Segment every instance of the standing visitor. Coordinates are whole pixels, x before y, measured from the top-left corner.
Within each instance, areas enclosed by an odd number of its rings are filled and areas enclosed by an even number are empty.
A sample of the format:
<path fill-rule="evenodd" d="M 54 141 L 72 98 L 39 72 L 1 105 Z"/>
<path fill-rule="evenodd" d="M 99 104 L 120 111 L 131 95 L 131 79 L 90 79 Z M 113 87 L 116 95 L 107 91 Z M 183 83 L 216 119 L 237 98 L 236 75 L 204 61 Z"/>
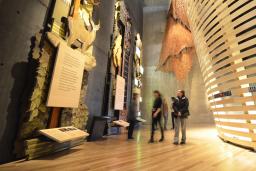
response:
<path fill-rule="evenodd" d="M 155 97 L 152 111 L 152 120 L 151 135 L 151 139 L 150 137 L 149 143 L 153 143 L 154 141 L 154 136 L 155 128 L 154 128 L 156 124 L 157 122 L 159 126 L 161 131 L 161 139 L 158 141 L 161 142 L 164 140 L 164 132 L 161 122 L 161 118 L 162 112 L 161 110 L 162 106 L 162 102 L 161 95 L 159 91 L 155 90 L 153 93 L 154 95 L 154 99 Z"/>
<path fill-rule="evenodd" d="M 127 120 L 128 120 L 129 124 L 130 124 L 128 128 L 128 140 L 133 139 L 134 139 L 133 136 L 134 127 L 136 123 L 136 119 L 138 112 L 138 101 L 137 94 L 134 93 L 133 96 L 131 103 L 130 109 Z"/>
<path fill-rule="evenodd" d="M 164 130 L 167 130 L 168 116 L 168 111 L 169 113 L 168 108 L 168 104 L 166 99 L 164 97 L 163 102 L 163 109 L 164 123 Z"/>
<path fill-rule="evenodd" d="M 174 124 L 175 120 L 174 119 L 175 113 L 173 110 L 171 113 L 172 125 L 172 129 L 176 128 L 175 127 L 174 125 L 176 124 Z M 175 102 L 177 99 L 175 97 L 171 97 L 172 105 L 172 109 L 173 107 L 173 106 Z"/>
<path fill-rule="evenodd" d="M 188 108 L 189 106 L 189 102 L 186 96 L 185 95 L 185 91 L 183 90 L 178 90 L 177 95 L 177 99 L 174 101 L 173 106 L 175 121 L 175 131 L 174 140 L 174 144 L 177 145 L 179 144 L 179 133 L 180 126 L 181 124 L 181 128 L 182 136 L 180 145 L 181 144 L 185 144 L 186 142 L 186 120 L 190 113 Z"/>

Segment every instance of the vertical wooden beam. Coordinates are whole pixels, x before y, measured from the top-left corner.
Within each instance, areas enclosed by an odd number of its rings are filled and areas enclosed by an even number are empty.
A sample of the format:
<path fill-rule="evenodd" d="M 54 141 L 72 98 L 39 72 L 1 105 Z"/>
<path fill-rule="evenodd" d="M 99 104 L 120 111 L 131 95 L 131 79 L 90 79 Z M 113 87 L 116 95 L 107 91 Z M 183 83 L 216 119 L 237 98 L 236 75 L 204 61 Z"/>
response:
<path fill-rule="evenodd" d="M 48 128 L 55 128 L 59 126 L 60 111 L 62 109 L 58 107 L 56 107 L 52 109 L 50 120 Z"/>

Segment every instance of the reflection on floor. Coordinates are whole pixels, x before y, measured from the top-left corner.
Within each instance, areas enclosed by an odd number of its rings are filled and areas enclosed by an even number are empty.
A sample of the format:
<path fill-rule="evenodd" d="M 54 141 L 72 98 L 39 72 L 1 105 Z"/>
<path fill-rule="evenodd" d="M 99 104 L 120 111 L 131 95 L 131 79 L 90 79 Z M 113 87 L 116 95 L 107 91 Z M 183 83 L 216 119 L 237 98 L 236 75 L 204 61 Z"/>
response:
<path fill-rule="evenodd" d="M 134 171 L 134 170 L 159 171 L 211 171 L 211 170 L 218 171 L 256 171 L 256 153 L 225 143 L 218 138 L 214 127 L 199 126 L 188 129 L 188 141 L 186 145 L 182 146 L 176 146 L 172 144 L 173 131 L 166 131 L 166 140 L 162 143 L 157 142 L 153 144 L 148 144 L 147 142 L 149 138 L 149 131 L 145 129 L 136 132 L 136 140 L 132 141 L 126 141 L 126 135 L 112 136 L 105 141 L 85 143 L 85 144 L 68 151 L 59 153 L 54 155 L 31 161 L 20 161 L 0 166 L 0 171 L 53 171 L 57 170 L 66 171 L 109 170 Z M 159 132 L 156 137 L 159 138 Z"/>

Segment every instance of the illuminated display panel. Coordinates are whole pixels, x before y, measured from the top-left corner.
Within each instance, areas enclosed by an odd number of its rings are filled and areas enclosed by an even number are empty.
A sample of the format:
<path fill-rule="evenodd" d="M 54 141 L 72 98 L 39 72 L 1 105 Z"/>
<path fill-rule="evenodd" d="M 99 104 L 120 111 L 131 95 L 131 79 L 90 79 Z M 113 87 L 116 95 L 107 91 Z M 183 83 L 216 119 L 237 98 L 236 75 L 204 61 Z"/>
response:
<path fill-rule="evenodd" d="M 186 0 L 186 10 L 196 49 L 207 92 L 207 96 L 214 116 L 217 129 L 220 137 L 227 141 L 256 149 L 256 107 L 255 103 L 256 97 L 256 39 L 256 1 L 254 0 L 202 0 Z"/>

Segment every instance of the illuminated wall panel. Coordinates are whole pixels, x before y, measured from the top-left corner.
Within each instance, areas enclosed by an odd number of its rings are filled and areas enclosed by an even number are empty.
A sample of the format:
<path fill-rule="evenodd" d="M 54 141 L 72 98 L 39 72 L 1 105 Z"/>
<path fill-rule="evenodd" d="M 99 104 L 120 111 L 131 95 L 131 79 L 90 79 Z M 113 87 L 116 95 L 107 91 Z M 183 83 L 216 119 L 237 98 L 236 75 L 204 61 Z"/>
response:
<path fill-rule="evenodd" d="M 256 99 L 256 0 L 186 0 L 186 9 L 189 19 L 190 27 L 192 31 L 197 53 L 207 92 L 208 99 L 215 118 L 216 126 L 219 132 L 219 136 L 225 140 L 238 144 L 256 149 L 256 107 L 255 103 Z"/>

